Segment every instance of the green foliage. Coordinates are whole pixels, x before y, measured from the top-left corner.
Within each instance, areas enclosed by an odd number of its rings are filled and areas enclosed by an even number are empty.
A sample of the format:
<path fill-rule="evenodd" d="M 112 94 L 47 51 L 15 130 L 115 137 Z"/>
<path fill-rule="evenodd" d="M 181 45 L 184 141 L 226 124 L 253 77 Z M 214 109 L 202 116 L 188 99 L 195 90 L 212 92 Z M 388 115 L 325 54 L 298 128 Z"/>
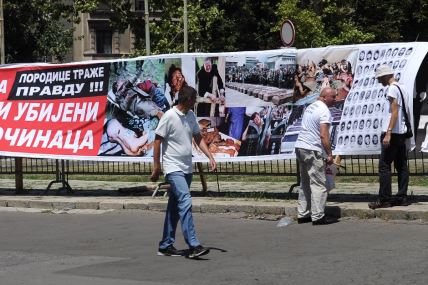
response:
<path fill-rule="evenodd" d="M 240 1 L 234 0 L 212 1 L 188 0 L 188 22 L 189 52 L 213 52 L 277 48 L 281 44 L 278 34 L 271 31 L 270 27 L 273 21 L 275 7 L 279 0 L 263 1 Z M 149 11 L 157 15 L 156 19 L 151 21 L 150 26 L 151 52 L 155 53 L 183 52 L 183 1 L 175 0 L 171 1 L 153 0 L 150 4 Z M 142 18 L 130 24 L 136 35 L 136 54 L 144 54 L 145 50 L 144 33 L 144 22 Z M 157 9 L 162 6 L 162 10 Z"/>
<path fill-rule="evenodd" d="M 367 31 L 375 35 L 374 42 L 413 41 L 417 39 L 420 41 L 428 41 L 428 0 L 391 0 L 384 2 L 372 0 L 366 0 L 362 2 L 357 2 L 356 8 L 359 14 L 355 16 L 355 21 Z"/>
<path fill-rule="evenodd" d="M 188 20 L 189 52 L 214 52 L 270 49 L 280 47 L 279 27 L 286 18 L 292 20 L 296 29 L 295 48 L 305 48 L 332 45 L 401 41 L 428 41 L 428 0 L 354 0 L 348 1 L 324 0 L 188 0 Z M 101 5 L 110 10 L 110 25 L 112 29 L 121 32 L 130 27 L 135 35 L 135 52 L 133 56 L 145 54 L 145 25 L 143 13 L 135 13 L 132 9 L 135 0 L 78 0 L 74 1 L 52 0 L 22 0 L 18 1 L 4 1 L 4 6 L 7 62 L 28 62 L 55 59 L 62 61 L 72 45 L 73 24 L 80 21 L 79 12 L 90 13 Z M 183 52 L 183 0 L 149 0 L 151 53 L 155 54 L 178 52 Z"/>
<path fill-rule="evenodd" d="M 327 0 L 323 1 L 308 1 L 304 7 L 301 1 L 293 0 L 282 1 L 278 6 L 277 15 L 281 22 L 285 19 L 289 19 L 294 23 L 296 30 L 296 37 L 295 46 L 299 48 L 313 47 L 329 45 L 354 44 L 369 42 L 374 39 L 374 35 L 363 31 L 353 20 L 353 16 L 355 13 L 355 8 L 351 6 L 348 2 L 343 2 Z"/>
<path fill-rule="evenodd" d="M 314 11 L 310 9 L 306 9 L 298 6 L 300 1 L 296 0 L 291 0 L 287 1 L 282 1 L 278 6 L 276 14 L 278 18 L 277 24 L 274 29 L 279 30 L 281 22 L 287 19 L 291 20 L 295 26 L 296 32 L 295 47 L 300 48 L 322 46 L 326 43 L 326 37 L 324 25 L 320 16 Z"/>
<path fill-rule="evenodd" d="M 53 59 L 60 61 L 64 60 L 72 45 L 73 41 L 73 23 L 78 23 L 80 20 L 78 16 L 79 11 L 89 12 L 97 7 L 98 0 L 80 1 L 76 1 L 74 6 L 72 1 L 68 2 L 59 0 L 21 0 L 19 1 L 4 1 L 5 35 L 6 63 L 19 62 L 50 61 Z"/>

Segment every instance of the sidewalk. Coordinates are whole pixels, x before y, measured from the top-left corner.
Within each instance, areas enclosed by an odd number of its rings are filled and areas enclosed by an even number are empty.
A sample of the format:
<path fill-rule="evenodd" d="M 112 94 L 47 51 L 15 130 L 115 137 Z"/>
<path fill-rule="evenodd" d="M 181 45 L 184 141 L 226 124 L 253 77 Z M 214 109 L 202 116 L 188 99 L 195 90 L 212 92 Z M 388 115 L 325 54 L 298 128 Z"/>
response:
<path fill-rule="evenodd" d="M 29 190 L 25 193 L 16 195 L 14 188 L 14 180 L 8 179 L 0 179 L 0 208 L 21 208 L 42 209 L 47 212 L 74 212 L 78 210 L 145 210 L 164 211 L 166 207 L 167 197 L 163 197 L 163 191 L 159 191 L 157 197 L 151 198 L 152 190 L 156 183 L 150 183 L 93 181 L 70 180 L 69 183 L 75 193 L 69 194 L 64 190 L 56 191 L 62 184 L 54 184 L 52 188 L 48 193 L 44 193 L 50 181 L 46 180 L 24 180 L 24 188 Z M 258 182 L 248 184 L 240 182 L 229 182 L 221 181 L 219 185 L 220 191 L 218 191 L 216 182 L 208 182 L 208 193 L 202 193 L 200 182 L 194 182 L 191 188 L 193 199 L 193 211 L 201 213 L 239 213 L 260 218 L 285 216 L 296 217 L 296 188 L 288 201 L 288 190 L 291 184 Z M 412 198 L 414 202 L 411 206 L 372 210 L 368 208 L 367 203 L 375 199 L 377 194 L 377 184 L 338 184 L 337 186 L 329 195 L 326 212 L 330 215 L 341 217 L 355 217 L 363 219 L 378 218 L 389 220 L 413 220 L 428 221 L 428 187 L 409 187 L 409 195 L 413 194 Z"/>

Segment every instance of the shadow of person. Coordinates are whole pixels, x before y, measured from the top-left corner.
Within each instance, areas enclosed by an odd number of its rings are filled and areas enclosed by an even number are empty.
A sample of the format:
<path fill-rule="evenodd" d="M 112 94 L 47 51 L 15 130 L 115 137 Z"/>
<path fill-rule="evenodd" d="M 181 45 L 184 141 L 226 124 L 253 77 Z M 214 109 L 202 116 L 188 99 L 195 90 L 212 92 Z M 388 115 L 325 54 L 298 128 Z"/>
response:
<path fill-rule="evenodd" d="M 206 257 L 210 255 L 202 255 L 197 257 L 191 258 L 189 258 L 189 250 L 185 250 L 183 255 L 188 259 L 199 260 L 209 260 L 211 259 Z M 215 247 L 205 247 L 210 250 L 210 252 L 214 250 L 222 252 L 228 252 L 227 250 Z"/>

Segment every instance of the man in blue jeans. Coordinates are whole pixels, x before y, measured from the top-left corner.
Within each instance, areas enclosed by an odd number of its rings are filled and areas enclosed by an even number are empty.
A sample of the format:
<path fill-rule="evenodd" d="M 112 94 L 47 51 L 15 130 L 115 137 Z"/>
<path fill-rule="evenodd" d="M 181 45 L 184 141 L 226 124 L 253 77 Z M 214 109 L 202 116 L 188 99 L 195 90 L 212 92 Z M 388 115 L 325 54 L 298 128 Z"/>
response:
<path fill-rule="evenodd" d="M 171 186 L 168 204 L 164 223 L 163 238 L 159 244 L 158 255 L 169 256 L 180 256 L 184 255 L 182 251 L 177 250 L 174 246 L 176 228 L 179 220 L 181 221 L 182 231 L 185 241 L 189 247 L 188 258 L 195 258 L 208 253 L 209 249 L 202 246 L 196 236 L 192 214 L 192 202 L 189 188 L 192 180 L 192 137 L 199 147 L 209 159 L 212 171 L 216 171 L 216 163 L 200 133 L 200 129 L 195 115 L 192 110 L 196 101 L 197 93 L 195 89 L 189 86 L 183 86 L 179 91 L 177 103 L 178 104 L 164 114 L 159 122 L 156 132 L 156 137 L 154 143 L 154 163 L 151 180 L 156 182 L 159 178 L 160 172 L 160 152 L 162 143 L 163 172 L 167 181 Z"/>

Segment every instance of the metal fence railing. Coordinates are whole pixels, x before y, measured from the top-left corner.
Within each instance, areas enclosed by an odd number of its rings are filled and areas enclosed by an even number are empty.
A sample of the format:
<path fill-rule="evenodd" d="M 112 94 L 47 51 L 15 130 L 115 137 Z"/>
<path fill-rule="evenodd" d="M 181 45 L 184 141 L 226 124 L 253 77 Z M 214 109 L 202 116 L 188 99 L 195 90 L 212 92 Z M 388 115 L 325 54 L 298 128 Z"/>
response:
<path fill-rule="evenodd" d="M 145 162 L 138 163 L 134 162 L 113 162 L 91 161 L 65 160 L 61 165 L 66 175 L 147 175 L 151 173 L 153 164 Z M 217 175 L 247 175 L 280 176 L 297 176 L 298 168 L 294 159 L 287 160 L 254 161 L 238 162 L 224 162 L 218 163 Z M 341 168 L 338 174 L 340 176 L 378 176 L 378 155 L 366 156 L 346 156 L 342 157 L 341 164 L 346 168 Z M 49 159 L 22 158 L 22 174 L 58 174 L 59 164 L 57 160 Z M 422 176 L 428 174 L 428 165 L 427 154 L 419 152 L 410 152 L 408 162 L 410 176 Z M 0 157 L 0 174 L 15 174 L 15 159 L 10 157 Z M 202 170 L 205 174 L 210 175 L 208 163 L 202 163 Z M 195 174 L 199 174 L 199 168 L 195 166 Z"/>

